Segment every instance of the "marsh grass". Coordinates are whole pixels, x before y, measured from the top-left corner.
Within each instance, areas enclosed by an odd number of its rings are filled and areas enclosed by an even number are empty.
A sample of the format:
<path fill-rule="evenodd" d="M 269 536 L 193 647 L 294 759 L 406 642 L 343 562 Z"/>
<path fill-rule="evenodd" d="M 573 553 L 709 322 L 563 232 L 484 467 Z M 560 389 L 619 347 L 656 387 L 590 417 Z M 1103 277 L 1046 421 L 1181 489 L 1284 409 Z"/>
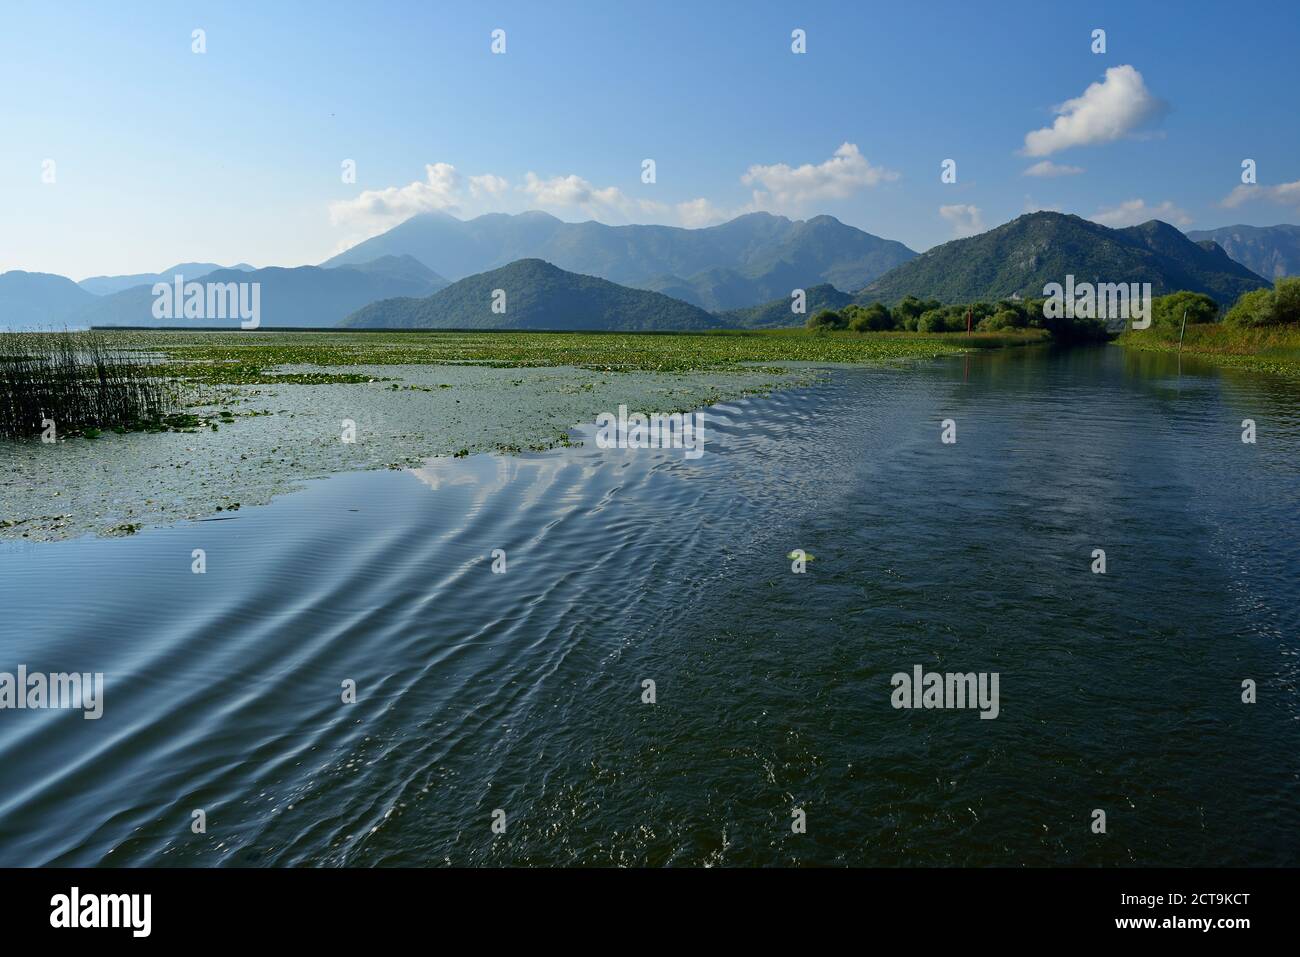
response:
<path fill-rule="evenodd" d="M 175 384 L 152 373 L 136 352 L 116 347 L 102 333 L 92 332 L 29 332 L 0 334 L 0 436 L 13 440 L 42 435 L 45 419 L 54 422 L 57 436 L 82 435 L 91 439 L 105 429 L 121 431 L 160 428 L 178 400 Z"/>
<path fill-rule="evenodd" d="M 1182 356 L 1203 359 L 1217 364 L 1235 366 L 1300 379 L 1300 324 L 1244 327 L 1218 322 L 1188 325 L 1181 351 Z M 1117 343 L 1136 350 L 1160 352 L 1180 352 L 1177 330 L 1154 325 L 1150 329 L 1143 331 L 1130 330 L 1121 335 Z"/>

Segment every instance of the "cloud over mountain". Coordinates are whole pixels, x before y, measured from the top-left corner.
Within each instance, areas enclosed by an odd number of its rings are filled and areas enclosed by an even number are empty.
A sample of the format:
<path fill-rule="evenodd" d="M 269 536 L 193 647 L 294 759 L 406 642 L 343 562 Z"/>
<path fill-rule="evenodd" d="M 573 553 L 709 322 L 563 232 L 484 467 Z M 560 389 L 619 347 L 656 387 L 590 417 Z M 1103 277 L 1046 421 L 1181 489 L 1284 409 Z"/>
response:
<path fill-rule="evenodd" d="M 753 196 L 754 208 L 771 210 L 798 209 L 810 201 L 847 198 L 862 188 L 875 186 L 882 182 L 898 180 L 900 173 L 871 164 L 861 153 L 857 144 L 844 142 L 830 158 L 819 164 L 807 163 L 794 168 L 784 163 L 751 165 L 741 179 L 741 183 L 755 188 Z"/>
<path fill-rule="evenodd" d="M 1138 198 L 1123 202 L 1116 206 L 1100 210 L 1089 217 L 1092 221 L 1114 228 L 1137 225 L 1153 219 L 1157 219 L 1182 227 L 1190 224 L 1193 219 L 1183 210 L 1168 200 L 1149 207 L 1143 199 Z"/>
<path fill-rule="evenodd" d="M 943 205 L 939 209 L 940 215 L 951 225 L 955 236 L 959 238 L 970 236 L 983 232 L 985 228 L 980 209 L 976 206 L 968 204 Z"/>

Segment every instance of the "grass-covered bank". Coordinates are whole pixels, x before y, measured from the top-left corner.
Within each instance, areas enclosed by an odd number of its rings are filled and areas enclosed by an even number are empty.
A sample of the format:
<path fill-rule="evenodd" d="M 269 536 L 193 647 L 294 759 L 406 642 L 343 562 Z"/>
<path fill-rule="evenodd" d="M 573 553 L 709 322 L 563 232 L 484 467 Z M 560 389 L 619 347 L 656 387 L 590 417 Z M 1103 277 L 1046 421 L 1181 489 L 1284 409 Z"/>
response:
<path fill-rule="evenodd" d="M 1266 373 L 1300 378 L 1300 326 L 1236 327 L 1220 323 L 1187 326 L 1181 351 L 1183 355 Z M 1178 331 L 1154 327 L 1150 330 L 1125 332 L 1116 342 L 1134 350 L 1173 353 L 1180 352 Z"/>
<path fill-rule="evenodd" d="M 1273 290 L 1261 289 L 1244 294 L 1224 315 L 1210 297 L 1188 292 L 1180 292 L 1154 299 L 1150 329 L 1128 330 L 1119 337 L 1118 343 L 1134 350 L 1179 353 L 1223 365 L 1300 379 L 1300 277 L 1287 277 L 1277 281 Z"/>

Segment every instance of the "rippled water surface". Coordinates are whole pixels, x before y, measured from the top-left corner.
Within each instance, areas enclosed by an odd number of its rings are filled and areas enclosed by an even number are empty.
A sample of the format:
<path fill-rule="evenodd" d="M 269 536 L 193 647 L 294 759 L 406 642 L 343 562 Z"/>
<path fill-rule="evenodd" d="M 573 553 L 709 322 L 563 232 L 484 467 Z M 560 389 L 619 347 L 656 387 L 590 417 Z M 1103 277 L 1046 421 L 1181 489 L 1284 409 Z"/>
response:
<path fill-rule="evenodd" d="M 1207 865 L 1300 864 L 1300 518 L 1300 397 L 1295 386 L 1106 349 L 1021 350 L 892 369 L 836 369 L 826 383 L 710 408 L 705 455 L 694 462 L 671 450 L 600 451 L 593 443 L 534 455 L 431 460 L 420 470 L 343 474 L 226 518 L 147 529 L 131 538 L 0 544 L 0 671 L 104 671 L 105 713 L 97 722 L 70 711 L 0 711 L 0 864 L 347 865 L 528 864 Z M 1000 674 L 1000 713 L 892 709 L 890 675 L 914 667 Z M 785 556 L 798 547 L 816 556 L 800 576 Z M 957 444 L 939 442 L 944 418 L 957 422 Z M 1106 550 L 1107 574 L 1090 572 L 1094 548 Z M 1241 702 L 1243 679 L 1257 682 L 1258 704 Z M 807 812 L 807 834 L 791 832 L 794 807 Z M 206 550 L 207 574 L 191 573 L 194 548 Z M 1106 810 L 1107 833 L 1091 833 L 1093 809 Z M 1256 420 L 1258 443 L 1240 441 L 1245 418 Z M 206 811 L 207 833 L 191 833 L 193 810 Z M 359 689 L 355 705 L 339 700 L 347 678 Z M 491 573 L 496 548 L 507 553 L 506 574 Z M 641 703 L 644 680 L 655 681 L 656 704 Z M 506 833 L 492 833 L 493 810 L 506 812 Z"/>

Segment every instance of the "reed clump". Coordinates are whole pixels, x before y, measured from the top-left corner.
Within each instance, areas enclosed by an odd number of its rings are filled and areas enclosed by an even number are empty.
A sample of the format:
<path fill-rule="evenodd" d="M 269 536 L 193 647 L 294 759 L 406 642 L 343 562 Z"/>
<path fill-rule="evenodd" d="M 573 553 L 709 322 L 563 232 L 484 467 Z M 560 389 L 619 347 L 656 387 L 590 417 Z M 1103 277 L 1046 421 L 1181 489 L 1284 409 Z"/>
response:
<path fill-rule="evenodd" d="M 80 332 L 26 332 L 0 333 L 0 436 L 6 439 L 23 439 L 45 434 L 97 436 L 101 430 L 130 431 L 160 428 L 179 401 L 175 383 L 159 376 L 135 352 L 113 347 L 105 336 L 93 331 Z"/>

